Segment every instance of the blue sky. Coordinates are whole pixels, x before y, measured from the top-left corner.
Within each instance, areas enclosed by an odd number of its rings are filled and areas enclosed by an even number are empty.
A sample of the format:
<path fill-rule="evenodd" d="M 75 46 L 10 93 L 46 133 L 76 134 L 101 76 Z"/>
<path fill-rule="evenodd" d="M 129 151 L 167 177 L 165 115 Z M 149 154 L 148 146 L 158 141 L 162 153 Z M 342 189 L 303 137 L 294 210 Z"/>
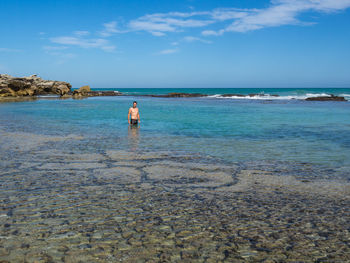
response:
<path fill-rule="evenodd" d="M 88 84 L 94 88 L 191 87 L 350 87 L 350 0 L 248 0 L 214 1 L 182 0 L 176 1 L 162 0 L 127 1 L 115 0 L 36 1 L 0 0 L 0 72 L 18 76 L 37 74 L 43 78 L 68 81 L 75 87 Z"/>

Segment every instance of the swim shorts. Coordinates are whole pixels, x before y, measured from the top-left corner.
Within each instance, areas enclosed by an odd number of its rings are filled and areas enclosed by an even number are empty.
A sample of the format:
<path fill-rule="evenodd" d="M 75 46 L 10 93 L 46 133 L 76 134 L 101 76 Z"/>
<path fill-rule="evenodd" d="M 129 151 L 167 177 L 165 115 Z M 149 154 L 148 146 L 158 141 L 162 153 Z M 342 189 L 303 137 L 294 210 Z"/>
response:
<path fill-rule="evenodd" d="M 131 119 L 130 124 L 133 125 L 137 125 L 138 124 L 138 120 L 136 119 Z"/>

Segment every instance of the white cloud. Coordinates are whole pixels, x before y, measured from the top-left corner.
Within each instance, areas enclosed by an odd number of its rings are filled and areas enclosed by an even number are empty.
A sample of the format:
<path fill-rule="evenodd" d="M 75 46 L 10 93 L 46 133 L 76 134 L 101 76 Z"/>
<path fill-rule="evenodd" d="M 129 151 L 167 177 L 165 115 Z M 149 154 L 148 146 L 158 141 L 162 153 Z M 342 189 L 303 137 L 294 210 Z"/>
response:
<path fill-rule="evenodd" d="M 309 25 L 315 23 L 305 22 L 299 19 L 300 14 L 308 12 L 319 12 L 326 13 L 340 11 L 350 7 L 350 0 L 272 0 L 268 7 L 259 9 L 253 8 L 249 9 L 229 8 L 217 8 L 209 11 L 195 12 L 178 12 L 147 14 L 129 22 L 128 27 L 130 31 L 145 31 L 157 36 L 163 36 L 167 33 L 174 32 L 181 32 L 188 28 L 205 28 L 202 32 L 203 36 L 217 35 L 221 35 L 227 32 L 244 32 L 256 30 L 268 27 L 276 27 L 286 25 Z M 213 24 L 222 25 L 220 29 L 214 30 L 209 27 Z"/>
<path fill-rule="evenodd" d="M 210 44 L 213 42 L 205 39 L 204 39 L 192 36 L 187 36 L 183 38 L 183 41 L 188 42 L 200 42 L 208 44 Z"/>
<path fill-rule="evenodd" d="M 157 31 L 150 31 L 151 34 L 155 36 L 165 36 L 165 33 Z"/>
<path fill-rule="evenodd" d="M 97 48 L 110 52 L 115 50 L 115 46 L 110 44 L 108 40 L 102 38 L 92 39 L 88 39 L 79 37 L 65 36 L 61 36 L 63 37 L 58 37 L 50 38 L 50 41 L 53 43 L 65 45 L 77 46 L 83 48 Z"/>
<path fill-rule="evenodd" d="M 238 19 L 248 15 L 246 14 L 252 11 L 252 9 L 246 9 L 228 8 L 216 8 L 218 9 L 214 9 L 210 14 L 212 17 L 214 19 L 218 21 L 223 21 L 227 20 Z"/>
<path fill-rule="evenodd" d="M 91 33 L 88 31 L 76 31 L 72 32 L 75 33 L 73 34 L 79 37 L 81 37 L 89 35 Z"/>
<path fill-rule="evenodd" d="M 200 16 L 207 15 L 209 12 L 194 12 L 188 13 L 174 12 L 169 13 L 159 13 L 148 15 L 143 16 L 135 20 L 130 21 L 128 25 L 130 30 L 137 31 L 146 31 L 156 36 L 162 36 L 169 32 L 177 32 L 181 31 L 185 28 L 190 28 L 203 27 L 213 23 L 215 22 L 207 17 L 206 19 L 197 17 Z"/>
<path fill-rule="evenodd" d="M 171 54 L 178 52 L 178 51 L 177 47 L 176 49 L 166 49 L 159 52 L 158 54 L 162 55 Z"/>
<path fill-rule="evenodd" d="M 68 48 L 67 46 L 43 46 L 43 49 L 47 51 L 51 51 L 64 50 Z"/>
<path fill-rule="evenodd" d="M 104 28 L 101 32 L 99 32 L 102 37 L 108 37 L 114 34 L 118 33 L 122 33 L 121 31 L 117 29 L 117 22 L 115 21 L 111 21 L 111 22 L 103 24 Z"/>
<path fill-rule="evenodd" d="M 158 37 L 171 33 L 185 32 L 190 29 L 191 30 L 201 28 L 201 32 L 202 36 L 220 36 L 227 32 L 245 32 L 257 30 L 269 27 L 277 27 L 287 25 L 309 25 L 314 23 L 306 22 L 301 19 L 301 15 L 305 13 L 332 13 L 341 11 L 350 7 L 350 0 L 271 0 L 269 5 L 265 8 L 256 9 L 222 8 L 217 8 L 209 11 L 193 12 L 176 12 L 148 14 L 127 22 L 124 28 L 118 27 L 118 23 L 114 21 L 103 24 L 103 30 L 95 33 L 99 36 L 95 38 L 90 37 L 90 31 L 74 31 L 72 35 L 68 36 L 62 36 L 50 38 L 50 41 L 57 45 L 44 47 L 45 50 L 60 50 L 65 49 L 70 46 L 74 46 L 84 48 L 96 48 L 108 52 L 112 52 L 117 48 L 107 38 L 118 33 L 129 33 L 139 31 L 144 31 Z M 186 36 L 179 40 L 170 44 L 176 46 L 183 42 L 200 42 L 209 44 L 212 42 L 202 38 L 191 36 Z M 165 49 L 158 54 L 169 54 L 177 52 L 179 49 Z M 0 48 L 0 52 L 17 52 L 20 50 L 5 48 Z"/>
<path fill-rule="evenodd" d="M 262 9 L 228 10 L 213 10 L 213 17 L 222 20 L 233 20 L 232 23 L 224 28 L 217 31 L 209 30 L 204 30 L 201 34 L 206 36 L 213 35 L 221 35 L 226 32 L 244 32 L 256 30 L 268 27 L 276 27 L 286 25 L 303 25 L 314 24 L 312 23 L 305 23 L 298 18 L 302 13 L 309 12 L 336 12 L 350 7 L 350 0 L 274 0 L 269 7 Z"/>

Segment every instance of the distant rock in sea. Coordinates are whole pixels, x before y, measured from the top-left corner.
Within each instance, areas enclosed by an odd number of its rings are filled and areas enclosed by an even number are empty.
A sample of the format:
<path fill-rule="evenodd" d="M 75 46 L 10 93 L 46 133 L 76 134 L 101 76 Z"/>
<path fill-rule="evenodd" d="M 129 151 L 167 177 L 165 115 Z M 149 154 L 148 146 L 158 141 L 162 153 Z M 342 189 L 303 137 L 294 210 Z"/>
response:
<path fill-rule="evenodd" d="M 0 74 L 0 97 L 23 97 L 27 96 L 48 95 L 57 95 L 62 96 L 71 92 L 71 84 L 67 82 L 61 81 L 45 80 L 41 78 L 36 75 L 32 75 L 28 77 L 15 77 L 5 74 Z"/>
<path fill-rule="evenodd" d="M 197 93 L 175 93 L 176 92 L 172 93 L 157 95 L 153 94 L 151 95 L 147 95 L 145 96 L 157 97 L 174 98 L 182 97 L 180 98 L 187 97 L 203 97 L 208 96 L 208 95 Z"/>
<path fill-rule="evenodd" d="M 325 96 L 311 97 L 304 99 L 307 101 L 347 101 L 344 97 L 332 95 L 330 96 Z"/>
<path fill-rule="evenodd" d="M 104 96 L 117 96 L 121 95 L 121 93 L 117 91 L 104 91 L 98 90 L 100 91 L 92 90 L 91 90 L 90 86 L 86 85 L 87 86 L 82 86 L 82 87 L 72 92 L 72 97 L 75 98 L 87 97 Z M 63 96 L 66 97 L 70 95 L 68 95 Z"/>

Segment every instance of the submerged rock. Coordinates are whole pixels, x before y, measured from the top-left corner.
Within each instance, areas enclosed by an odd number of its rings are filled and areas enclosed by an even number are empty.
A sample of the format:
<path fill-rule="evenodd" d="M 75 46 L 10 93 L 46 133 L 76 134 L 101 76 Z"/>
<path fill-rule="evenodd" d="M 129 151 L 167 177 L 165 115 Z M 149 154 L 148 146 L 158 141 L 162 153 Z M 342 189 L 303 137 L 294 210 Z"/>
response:
<path fill-rule="evenodd" d="M 311 97 L 304 99 L 307 101 L 348 101 L 344 98 L 346 97 L 332 95 L 330 96 L 325 96 Z"/>
<path fill-rule="evenodd" d="M 53 94 L 62 96 L 71 92 L 71 84 L 67 82 L 59 81 L 45 80 L 35 75 L 27 77 L 23 77 L 19 78 L 10 76 L 6 74 L 0 74 L 0 97 L 16 97 L 31 96 Z"/>

